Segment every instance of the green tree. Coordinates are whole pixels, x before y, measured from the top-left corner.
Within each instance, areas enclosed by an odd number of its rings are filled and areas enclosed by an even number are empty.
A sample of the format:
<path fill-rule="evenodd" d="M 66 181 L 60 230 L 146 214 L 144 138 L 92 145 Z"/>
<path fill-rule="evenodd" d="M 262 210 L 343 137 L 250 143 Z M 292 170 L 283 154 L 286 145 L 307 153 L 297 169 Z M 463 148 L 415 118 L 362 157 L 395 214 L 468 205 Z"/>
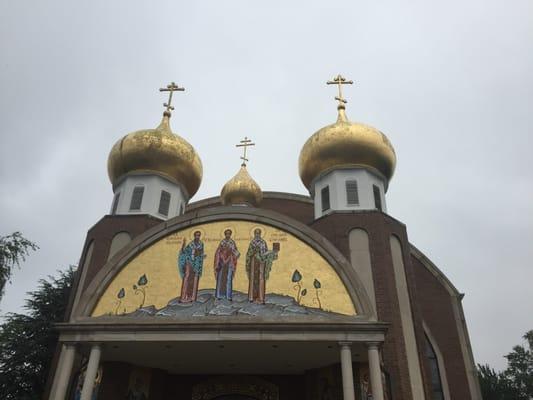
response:
<path fill-rule="evenodd" d="M 509 381 L 505 375 L 501 372 L 497 372 L 488 365 L 478 365 L 478 373 L 482 395 L 483 400 L 517 400 L 517 391 L 511 386 Z"/>
<path fill-rule="evenodd" d="M 36 400 L 41 398 L 45 386 L 58 337 L 58 333 L 53 328 L 54 323 L 63 321 L 74 276 L 74 268 L 70 267 L 67 271 L 59 273 L 58 278 L 50 277 L 46 280 L 40 280 L 36 291 L 28 293 L 29 297 L 26 301 L 25 306 L 27 314 L 10 313 L 6 315 L 5 321 L 0 327 L 0 391 L 3 400 Z"/>
<path fill-rule="evenodd" d="M 504 373 L 513 388 L 515 388 L 519 394 L 518 400 L 528 400 L 533 399 L 533 330 L 529 330 L 523 337 L 526 342 L 526 346 L 522 346 L 518 345 L 513 347 L 513 351 L 505 356 L 508 362 L 508 366 Z"/>
<path fill-rule="evenodd" d="M 505 356 L 508 362 L 507 368 L 502 372 L 498 372 L 486 365 L 478 365 L 478 373 L 482 394 L 484 400 L 529 400 L 533 399 L 533 329 L 523 336 L 527 343 L 527 346 L 514 346 L 513 351 Z"/>
<path fill-rule="evenodd" d="M 0 236 L 0 300 L 2 299 L 6 283 L 10 281 L 14 266 L 20 267 L 20 261 L 24 261 L 30 250 L 35 250 L 39 247 L 34 243 L 23 237 L 19 231 L 7 236 Z"/>

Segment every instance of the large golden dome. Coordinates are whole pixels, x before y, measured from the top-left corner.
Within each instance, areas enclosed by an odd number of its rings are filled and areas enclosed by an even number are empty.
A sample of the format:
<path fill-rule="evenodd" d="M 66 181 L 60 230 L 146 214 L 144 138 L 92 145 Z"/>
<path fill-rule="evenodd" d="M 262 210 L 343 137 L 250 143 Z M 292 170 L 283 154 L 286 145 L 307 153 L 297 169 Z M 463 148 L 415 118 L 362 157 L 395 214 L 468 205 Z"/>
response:
<path fill-rule="evenodd" d="M 327 126 L 319 130 L 308 139 L 301 150 L 299 158 L 299 173 L 302 181 L 309 190 L 314 179 L 323 174 L 334 169 L 356 167 L 364 167 L 374 171 L 389 181 L 393 175 L 396 163 L 396 157 L 395 152 L 388 138 L 380 131 L 372 127 L 359 123 L 350 122 L 345 115 L 344 104 L 338 106 L 339 115 L 336 123 Z"/>
<path fill-rule="evenodd" d="M 226 183 L 222 189 L 221 194 L 222 205 L 241 204 L 249 204 L 255 206 L 259 205 L 262 199 L 262 192 L 258 184 L 252 179 L 247 170 L 245 164 L 242 164 L 240 169 L 237 174 Z"/>
<path fill-rule="evenodd" d="M 197 192 L 202 179 L 202 162 L 192 145 L 178 135 L 172 133 L 169 123 L 170 113 L 165 113 L 161 124 L 155 129 L 141 130 L 128 134 L 115 143 L 108 157 L 108 174 L 112 184 L 116 185 L 125 175 L 139 173 L 147 173 L 159 175 L 185 188 L 190 198 Z"/>

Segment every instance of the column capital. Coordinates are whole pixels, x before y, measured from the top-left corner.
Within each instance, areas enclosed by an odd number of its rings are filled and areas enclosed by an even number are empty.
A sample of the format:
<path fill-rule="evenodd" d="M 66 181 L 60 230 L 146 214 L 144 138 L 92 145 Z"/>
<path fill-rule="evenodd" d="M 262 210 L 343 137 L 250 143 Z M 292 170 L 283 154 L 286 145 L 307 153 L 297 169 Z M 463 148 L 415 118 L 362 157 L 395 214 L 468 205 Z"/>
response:
<path fill-rule="evenodd" d="M 378 350 L 381 344 L 381 342 L 367 342 L 366 345 L 369 350 Z"/>
<path fill-rule="evenodd" d="M 339 343 L 338 341 L 338 345 L 342 348 L 347 348 L 345 347 L 351 348 L 351 347 L 353 343 L 353 342 L 344 341 L 340 341 Z"/>

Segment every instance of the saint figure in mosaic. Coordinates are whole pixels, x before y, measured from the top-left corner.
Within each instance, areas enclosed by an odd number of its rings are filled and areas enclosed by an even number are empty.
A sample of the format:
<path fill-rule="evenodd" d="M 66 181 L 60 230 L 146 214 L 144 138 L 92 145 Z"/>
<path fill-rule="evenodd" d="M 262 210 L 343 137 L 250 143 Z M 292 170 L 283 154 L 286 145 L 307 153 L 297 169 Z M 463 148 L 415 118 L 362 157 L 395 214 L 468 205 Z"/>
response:
<path fill-rule="evenodd" d="M 233 279 L 237 265 L 237 261 L 240 255 L 235 242 L 231 237 L 232 232 L 229 228 L 224 231 L 224 239 L 222 239 L 215 253 L 214 264 L 214 271 L 216 283 L 215 295 L 217 299 L 225 298 L 231 301 L 232 299 L 232 287 Z"/>
<path fill-rule="evenodd" d="M 249 301 L 261 304 L 265 304 L 265 298 L 266 282 L 269 277 L 273 262 L 278 258 L 279 247 L 279 243 L 273 243 L 273 250 L 269 250 L 266 241 L 261 236 L 261 229 L 254 229 L 254 237 L 250 242 L 246 256 L 246 270 L 249 281 L 248 295 Z"/>
<path fill-rule="evenodd" d="M 182 279 L 182 284 L 180 302 L 184 303 L 196 301 L 199 281 L 202 274 L 203 264 L 204 259 L 206 256 L 204 252 L 204 244 L 200 239 L 201 235 L 201 231 L 194 231 L 194 238 L 187 246 L 184 238 L 182 248 L 179 253 L 178 260 L 178 267 L 180 275 Z"/>

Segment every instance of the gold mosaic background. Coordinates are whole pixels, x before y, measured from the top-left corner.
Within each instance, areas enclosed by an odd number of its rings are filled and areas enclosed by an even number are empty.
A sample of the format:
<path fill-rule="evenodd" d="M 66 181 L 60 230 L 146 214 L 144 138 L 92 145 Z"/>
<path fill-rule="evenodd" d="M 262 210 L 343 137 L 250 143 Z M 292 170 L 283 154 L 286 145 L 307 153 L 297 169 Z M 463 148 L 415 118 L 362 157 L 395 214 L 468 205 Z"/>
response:
<path fill-rule="evenodd" d="M 97 316 L 116 313 L 118 302 L 117 295 L 123 287 L 126 295 L 121 299 L 119 314 L 131 312 L 138 308 L 142 300 L 142 294 L 135 294 L 133 287 L 142 275 L 146 275 L 148 282 L 144 287 L 146 295 L 145 306 L 153 305 L 158 309 L 165 307 L 169 301 L 179 296 L 181 285 L 181 279 L 177 266 L 177 257 L 184 238 L 188 244 L 193 237 L 193 232 L 198 230 L 203 233 L 201 239 L 204 243 L 204 251 L 207 256 L 204 261 L 203 273 L 199 283 L 199 289 L 215 289 L 215 279 L 213 266 L 215 253 L 224 231 L 229 228 L 233 231 L 233 238 L 241 255 L 238 262 L 233 284 L 233 289 L 247 294 L 248 282 L 245 266 L 245 256 L 255 228 L 260 228 L 270 251 L 274 242 L 279 242 L 281 248 L 277 259 L 273 264 L 271 273 L 266 285 L 266 293 L 276 293 L 296 298 L 297 292 L 291 279 L 294 270 L 298 269 L 302 276 L 300 283 L 307 291 L 300 304 L 309 307 L 318 307 L 316 299 L 316 290 L 313 285 L 314 278 L 321 282 L 319 293 L 322 309 L 348 315 L 355 315 L 356 311 L 345 287 L 336 273 L 323 257 L 308 245 L 289 233 L 263 224 L 238 220 L 217 222 L 194 226 L 172 234 L 158 241 L 131 260 L 116 276 L 97 303 L 92 315 Z"/>

